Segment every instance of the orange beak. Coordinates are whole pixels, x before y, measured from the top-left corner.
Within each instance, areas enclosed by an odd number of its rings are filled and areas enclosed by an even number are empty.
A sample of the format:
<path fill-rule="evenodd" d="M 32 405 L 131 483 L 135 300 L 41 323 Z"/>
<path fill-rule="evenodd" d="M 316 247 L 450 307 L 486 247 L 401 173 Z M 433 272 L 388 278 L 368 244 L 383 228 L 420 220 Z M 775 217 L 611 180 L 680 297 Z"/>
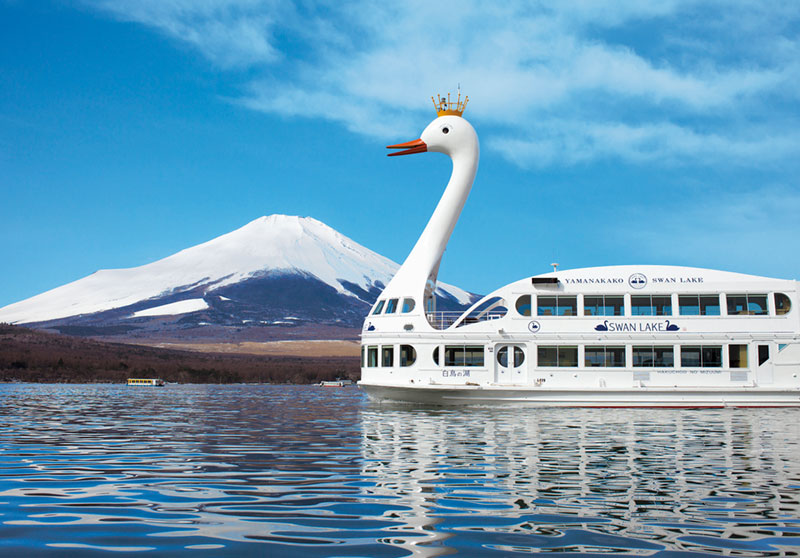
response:
<path fill-rule="evenodd" d="M 415 140 L 398 144 L 387 146 L 388 149 L 403 149 L 402 151 L 386 154 L 389 156 L 394 156 L 411 154 L 425 152 L 427 151 L 427 145 L 420 138 Z"/>

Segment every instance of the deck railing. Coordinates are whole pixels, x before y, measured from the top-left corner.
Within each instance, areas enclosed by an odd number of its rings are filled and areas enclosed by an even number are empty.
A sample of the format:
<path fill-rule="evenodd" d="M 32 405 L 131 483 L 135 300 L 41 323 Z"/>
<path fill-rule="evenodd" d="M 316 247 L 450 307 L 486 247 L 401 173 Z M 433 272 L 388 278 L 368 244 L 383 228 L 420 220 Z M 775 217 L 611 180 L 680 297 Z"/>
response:
<path fill-rule="evenodd" d="M 464 313 L 459 311 L 441 311 L 439 312 L 432 312 L 426 313 L 427 320 L 435 329 L 446 329 L 455 323 L 458 319 L 462 317 Z M 490 311 L 474 316 L 467 316 L 462 324 L 469 324 L 498 319 L 506 315 L 506 311 Z"/>

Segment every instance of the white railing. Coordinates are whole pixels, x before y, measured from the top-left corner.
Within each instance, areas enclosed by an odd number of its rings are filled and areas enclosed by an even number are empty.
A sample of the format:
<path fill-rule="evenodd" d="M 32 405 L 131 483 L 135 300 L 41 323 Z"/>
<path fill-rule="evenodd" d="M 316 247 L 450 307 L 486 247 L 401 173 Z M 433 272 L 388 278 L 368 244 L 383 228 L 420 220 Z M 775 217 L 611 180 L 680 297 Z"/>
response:
<path fill-rule="evenodd" d="M 459 311 L 441 311 L 439 312 L 432 312 L 426 313 L 427 320 L 435 329 L 445 329 L 451 326 L 460 318 L 465 314 Z M 467 316 L 462 323 L 462 325 L 498 319 L 506 315 L 507 311 L 490 311 L 474 315 Z"/>

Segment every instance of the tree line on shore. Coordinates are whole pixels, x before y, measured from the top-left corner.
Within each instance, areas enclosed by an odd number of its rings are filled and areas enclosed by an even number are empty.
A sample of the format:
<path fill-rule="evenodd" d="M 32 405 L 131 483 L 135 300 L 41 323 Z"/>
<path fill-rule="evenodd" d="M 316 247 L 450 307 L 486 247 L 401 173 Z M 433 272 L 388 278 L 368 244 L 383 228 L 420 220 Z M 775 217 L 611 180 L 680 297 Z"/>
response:
<path fill-rule="evenodd" d="M 359 376 L 359 359 L 355 357 L 303 357 L 210 353 L 202 353 L 105 342 L 33 330 L 24 327 L 0 324 L 0 382 L 56 382 L 60 383 L 125 382 L 128 377 L 160 378 L 168 382 L 191 383 L 298 383 L 305 384 L 340 378 L 357 380 Z"/>

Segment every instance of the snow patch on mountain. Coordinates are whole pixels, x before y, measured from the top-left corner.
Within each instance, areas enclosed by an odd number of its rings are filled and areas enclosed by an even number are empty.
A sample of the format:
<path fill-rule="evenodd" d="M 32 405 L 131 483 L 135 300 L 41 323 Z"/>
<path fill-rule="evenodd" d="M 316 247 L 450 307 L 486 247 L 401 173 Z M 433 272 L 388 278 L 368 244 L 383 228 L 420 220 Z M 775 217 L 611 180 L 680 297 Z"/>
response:
<path fill-rule="evenodd" d="M 139 311 L 132 314 L 130 318 L 158 316 L 178 315 L 207 309 L 210 307 L 203 298 L 199 299 L 190 299 L 154 307 Z"/>

